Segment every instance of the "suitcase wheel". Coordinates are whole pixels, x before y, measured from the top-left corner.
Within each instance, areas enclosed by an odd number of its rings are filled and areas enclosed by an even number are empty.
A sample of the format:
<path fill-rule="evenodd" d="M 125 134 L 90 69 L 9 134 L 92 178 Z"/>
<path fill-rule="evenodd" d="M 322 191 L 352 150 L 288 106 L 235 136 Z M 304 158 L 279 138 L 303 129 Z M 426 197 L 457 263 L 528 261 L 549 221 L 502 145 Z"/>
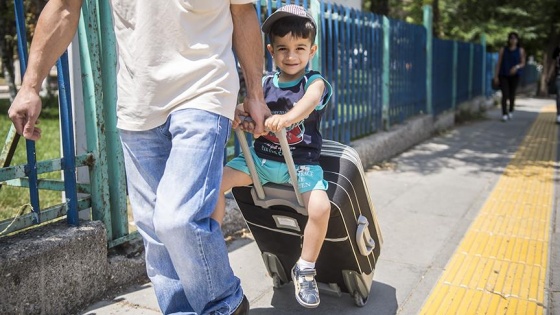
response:
<path fill-rule="evenodd" d="M 275 288 L 279 288 L 284 284 L 282 280 L 279 275 L 275 274 L 272 278 L 273 286 Z"/>
<path fill-rule="evenodd" d="M 272 279 L 274 288 L 279 288 L 284 284 L 289 282 L 289 280 L 283 267 L 283 266 L 277 256 L 273 254 L 267 252 L 263 252 L 262 255 L 263 260 L 268 273 Z"/>
<path fill-rule="evenodd" d="M 354 302 L 358 307 L 362 307 L 366 305 L 368 298 L 369 297 L 364 297 L 356 291 L 353 295 Z"/>

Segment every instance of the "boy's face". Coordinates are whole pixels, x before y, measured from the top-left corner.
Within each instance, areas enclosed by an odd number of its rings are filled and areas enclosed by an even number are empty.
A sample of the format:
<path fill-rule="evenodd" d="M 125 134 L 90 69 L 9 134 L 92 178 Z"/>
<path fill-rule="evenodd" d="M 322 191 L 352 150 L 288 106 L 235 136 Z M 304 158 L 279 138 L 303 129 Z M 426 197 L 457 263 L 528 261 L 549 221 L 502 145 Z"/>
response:
<path fill-rule="evenodd" d="M 275 64 L 281 71 L 280 78 L 283 81 L 290 81 L 300 78 L 305 72 L 305 68 L 316 52 L 317 46 L 312 43 L 310 38 L 301 38 L 293 36 L 291 33 L 289 33 L 283 37 L 275 36 L 272 44 L 267 45 L 268 50 L 272 56 Z"/>

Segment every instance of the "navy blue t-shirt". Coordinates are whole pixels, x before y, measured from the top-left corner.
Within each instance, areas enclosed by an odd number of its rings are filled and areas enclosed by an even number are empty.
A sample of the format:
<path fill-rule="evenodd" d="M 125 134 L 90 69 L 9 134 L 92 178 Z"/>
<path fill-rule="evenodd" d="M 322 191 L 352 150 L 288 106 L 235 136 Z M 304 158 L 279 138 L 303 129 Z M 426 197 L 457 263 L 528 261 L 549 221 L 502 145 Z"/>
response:
<path fill-rule="evenodd" d="M 329 83 L 323 78 L 319 72 L 313 71 L 308 71 L 300 79 L 289 82 L 278 82 L 279 73 L 268 75 L 263 78 L 263 87 L 265 100 L 272 114 L 284 114 L 294 107 L 303 96 L 308 86 L 315 80 L 320 79 L 325 82 L 325 89 L 321 101 L 307 118 L 287 128 L 287 135 L 294 163 L 298 165 L 315 165 L 319 164 L 319 159 L 322 143 L 322 137 L 319 129 L 321 118 L 323 114 L 327 103 L 332 93 L 332 89 Z M 282 150 L 278 140 L 272 132 L 267 135 L 257 138 L 254 143 L 254 148 L 257 155 L 262 158 L 283 162 L 285 161 L 282 154 Z"/>
<path fill-rule="evenodd" d="M 513 67 L 521 63 L 521 51 L 519 47 L 516 47 L 513 51 L 506 45 L 503 49 L 502 61 L 499 74 L 501 76 L 511 76 L 510 71 Z M 521 75 L 523 69 L 518 69 L 514 76 Z"/>

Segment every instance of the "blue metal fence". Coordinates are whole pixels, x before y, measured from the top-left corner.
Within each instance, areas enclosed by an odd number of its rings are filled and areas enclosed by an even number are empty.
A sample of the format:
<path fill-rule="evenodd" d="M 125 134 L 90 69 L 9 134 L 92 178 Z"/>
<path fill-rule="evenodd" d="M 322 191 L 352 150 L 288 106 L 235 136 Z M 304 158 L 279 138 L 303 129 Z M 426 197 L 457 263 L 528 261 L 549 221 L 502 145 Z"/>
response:
<path fill-rule="evenodd" d="M 322 6 L 321 23 L 321 46 L 319 50 L 321 55 L 321 68 L 323 76 L 329 81 L 333 88 L 333 95 L 322 124 L 322 132 L 326 138 L 346 142 L 363 135 L 372 133 L 379 129 L 381 124 L 381 98 L 382 44 L 382 32 L 379 16 L 369 13 L 365 13 L 329 3 Z"/>
<path fill-rule="evenodd" d="M 449 40 L 442 40 L 434 37 L 433 42 L 432 85 L 433 107 L 433 114 L 437 115 L 452 108 L 451 103 L 452 104 L 454 76 L 453 66 L 454 42 Z"/>
<path fill-rule="evenodd" d="M 390 19 L 390 56 L 389 61 L 390 77 L 389 84 L 389 106 L 388 119 L 390 124 L 400 123 L 411 117 L 422 113 L 426 113 L 426 30 L 423 26 L 410 24 L 403 21 Z"/>
<path fill-rule="evenodd" d="M 484 50 L 481 44 L 473 44 L 472 58 L 473 60 L 471 67 L 472 71 L 471 86 L 471 90 L 470 99 L 474 96 L 481 96 L 483 93 L 483 83 L 484 79 L 483 68 L 484 64 L 483 60 L 484 56 Z"/>
<path fill-rule="evenodd" d="M 498 60 L 498 53 L 487 53 L 486 56 L 486 72 L 485 76 L 486 90 L 485 96 L 489 97 L 495 92 L 492 88 L 492 81 L 494 76 L 495 66 Z"/>
<path fill-rule="evenodd" d="M 469 83 L 470 47 L 469 43 L 462 42 L 458 42 L 457 61 L 457 93 L 456 97 L 457 103 L 460 103 L 468 100 L 469 96 Z"/>

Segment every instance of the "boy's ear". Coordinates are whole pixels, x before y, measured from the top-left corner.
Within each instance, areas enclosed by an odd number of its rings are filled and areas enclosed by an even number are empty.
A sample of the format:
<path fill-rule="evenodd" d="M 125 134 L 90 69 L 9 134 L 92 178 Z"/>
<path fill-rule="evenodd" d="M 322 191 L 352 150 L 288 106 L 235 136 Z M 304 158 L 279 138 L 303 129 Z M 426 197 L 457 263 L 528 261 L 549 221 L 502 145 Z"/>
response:
<path fill-rule="evenodd" d="M 311 46 L 310 53 L 310 58 L 313 58 L 317 51 L 318 47 L 316 44 L 314 44 Z"/>
<path fill-rule="evenodd" d="M 266 47 L 269 52 L 273 58 L 274 56 L 274 50 L 271 44 L 267 44 L 267 46 Z"/>

